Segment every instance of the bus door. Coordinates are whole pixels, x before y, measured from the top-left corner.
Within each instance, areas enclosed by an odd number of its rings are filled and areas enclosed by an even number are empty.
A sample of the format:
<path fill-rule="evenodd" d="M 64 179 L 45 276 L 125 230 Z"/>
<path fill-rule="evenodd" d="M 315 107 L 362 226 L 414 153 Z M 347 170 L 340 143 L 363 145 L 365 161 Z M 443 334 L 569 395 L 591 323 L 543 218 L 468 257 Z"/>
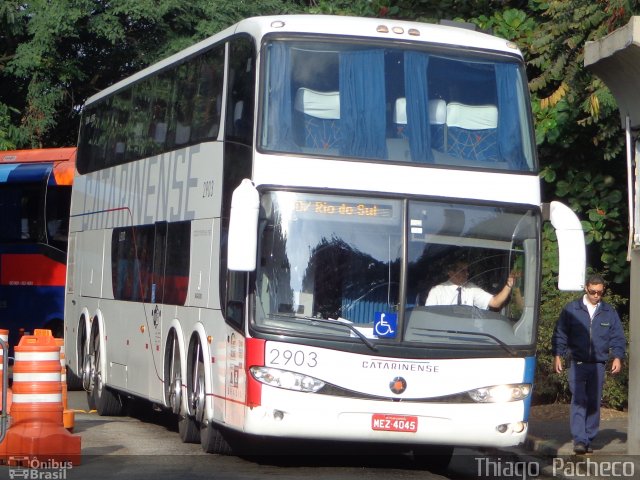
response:
<path fill-rule="evenodd" d="M 155 225 L 136 229 L 133 253 L 135 260 L 132 276 L 135 300 L 142 302 L 144 318 L 139 320 L 139 330 L 136 334 L 138 340 L 130 351 L 129 365 L 136 367 L 128 369 L 128 385 L 141 392 L 148 392 L 152 396 L 156 396 L 150 390 L 150 377 L 156 378 L 155 371 L 162 371 L 162 329 L 164 293 L 164 281 L 166 256 L 167 222 L 157 222 Z"/>

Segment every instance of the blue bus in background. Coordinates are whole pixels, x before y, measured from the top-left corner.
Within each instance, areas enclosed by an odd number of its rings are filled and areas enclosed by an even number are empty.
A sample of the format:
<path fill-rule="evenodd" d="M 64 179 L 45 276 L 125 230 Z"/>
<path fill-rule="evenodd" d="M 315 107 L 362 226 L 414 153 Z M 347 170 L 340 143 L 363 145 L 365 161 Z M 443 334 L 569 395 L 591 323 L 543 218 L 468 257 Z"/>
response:
<path fill-rule="evenodd" d="M 63 337 L 64 288 L 66 277 L 66 267 L 68 224 L 71 190 L 75 166 L 76 147 L 5 151 L 0 152 L 0 254 L 0 328 L 9 329 L 9 342 L 12 347 L 17 344 L 21 335 L 33 332 L 35 328 L 51 329 L 55 337 Z"/>

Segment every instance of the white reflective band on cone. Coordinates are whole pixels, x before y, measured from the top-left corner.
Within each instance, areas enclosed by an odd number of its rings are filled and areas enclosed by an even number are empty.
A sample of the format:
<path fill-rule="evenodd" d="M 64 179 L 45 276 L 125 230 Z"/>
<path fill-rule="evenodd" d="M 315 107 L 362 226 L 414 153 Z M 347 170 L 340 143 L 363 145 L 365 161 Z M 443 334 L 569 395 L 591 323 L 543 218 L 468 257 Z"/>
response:
<path fill-rule="evenodd" d="M 50 394 L 17 394 L 13 393 L 13 403 L 62 403 L 62 393 Z"/>
<path fill-rule="evenodd" d="M 51 352 L 15 352 L 15 361 L 59 361 L 59 351 L 53 351 Z"/>
<path fill-rule="evenodd" d="M 17 382 L 61 382 L 61 376 L 60 372 L 49 372 L 39 373 L 33 372 L 25 373 L 19 372 L 21 373 L 13 373 L 13 379 L 14 383 Z"/>

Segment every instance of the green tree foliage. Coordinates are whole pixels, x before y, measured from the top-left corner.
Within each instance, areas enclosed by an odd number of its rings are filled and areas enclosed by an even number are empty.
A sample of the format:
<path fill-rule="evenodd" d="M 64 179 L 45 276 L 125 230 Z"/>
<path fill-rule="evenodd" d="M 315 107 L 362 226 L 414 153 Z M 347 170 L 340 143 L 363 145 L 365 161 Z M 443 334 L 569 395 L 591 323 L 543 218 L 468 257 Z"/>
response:
<path fill-rule="evenodd" d="M 526 49 L 528 61 L 533 107 L 537 122 L 536 133 L 542 165 L 542 177 L 547 183 L 545 197 L 560 197 L 581 216 L 586 234 L 589 264 L 604 273 L 618 293 L 625 294 L 628 280 L 628 265 L 626 260 L 627 228 L 627 210 L 623 192 L 626 182 L 624 137 L 616 104 L 611 94 L 599 79 L 584 69 L 584 46 L 587 41 L 598 39 L 627 22 L 632 14 L 632 2 L 622 0 L 600 1 L 576 0 L 569 2 L 558 0 L 544 2 L 536 0 L 529 3 L 541 14 L 536 27 L 536 34 Z"/>
<path fill-rule="evenodd" d="M 79 107 L 88 97 L 151 63 L 207 37 L 240 19 L 248 16 L 292 11 L 296 7 L 285 0 L 266 0 L 259 2 L 238 2 L 231 0 L 194 0 L 187 2 L 179 0 L 120 0 L 116 2 L 105 2 L 101 0 L 36 0 L 28 2 L 5 1 L 0 8 L 0 24 L 2 28 L 0 50 L 0 144 L 22 148 L 76 144 Z"/>

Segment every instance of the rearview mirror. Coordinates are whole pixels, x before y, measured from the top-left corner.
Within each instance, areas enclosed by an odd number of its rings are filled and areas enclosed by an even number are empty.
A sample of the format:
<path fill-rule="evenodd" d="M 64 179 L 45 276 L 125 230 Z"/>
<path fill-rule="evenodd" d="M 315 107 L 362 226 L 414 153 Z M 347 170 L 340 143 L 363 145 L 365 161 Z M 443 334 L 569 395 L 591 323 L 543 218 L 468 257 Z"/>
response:
<path fill-rule="evenodd" d="M 583 290 L 585 279 L 586 257 L 584 234 L 580 221 L 575 213 L 568 207 L 561 202 L 553 201 L 550 205 L 549 217 L 552 224 L 555 229 L 558 242 L 559 265 L 558 286 L 560 290 L 578 291 Z"/>
<path fill-rule="evenodd" d="M 230 271 L 254 271 L 256 267 L 257 251 L 257 232 L 259 208 L 259 194 L 250 179 L 243 179 L 239 186 L 234 191 L 232 197 L 228 239 L 227 258 L 227 266 Z"/>

